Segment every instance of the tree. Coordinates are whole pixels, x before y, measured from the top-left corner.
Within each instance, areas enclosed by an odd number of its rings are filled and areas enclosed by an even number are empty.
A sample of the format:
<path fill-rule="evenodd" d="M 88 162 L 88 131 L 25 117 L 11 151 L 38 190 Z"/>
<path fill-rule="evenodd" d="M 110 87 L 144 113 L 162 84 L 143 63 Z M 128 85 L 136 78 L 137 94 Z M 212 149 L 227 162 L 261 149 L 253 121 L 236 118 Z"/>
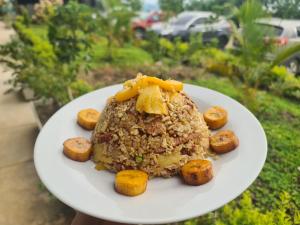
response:
<path fill-rule="evenodd" d="M 262 2 L 266 8 L 270 10 L 274 16 L 275 16 L 283 18 L 300 18 L 300 0 L 262 0 Z"/>
<path fill-rule="evenodd" d="M 113 57 L 113 47 L 117 46 L 121 46 L 125 43 L 127 43 L 131 41 L 133 37 L 131 26 L 131 21 L 135 14 L 133 10 L 125 4 L 119 0 L 114 0 L 110 1 L 106 0 L 107 1 L 103 1 L 106 9 L 104 13 L 99 13 L 98 21 L 100 26 L 100 34 L 107 39 L 107 45 L 106 58 L 109 62 Z"/>
<path fill-rule="evenodd" d="M 159 0 L 159 5 L 161 10 L 172 13 L 177 14 L 183 11 L 184 9 L 184 0 Z"/>
<path fill-rule="evenodd" d="M 256 21 L 260 18 L 264 18 L 268 16 L 259 0 L 246 0 L 236 12 L 236 17 L 241 28 L 241 31 L 235 26 L 233 22 L 231 24 L 233 35 L 237 44 L 239 47 L 233 51 L 237 57 L 238 61 L 239 72 L 238 73 L 240 78 L 243 82 L 242 90 L 245 97 L 245 101 L 249 102 L 252 110 L 255 110 L 257 106 L 256 101 L 256 89 L 260 86 L 263 79 L 268 76 L 272 66 L 270 62 L 267 61 L 267 54 L 273 51 L 273 37 L 272 32 L 269 27 L 259 25 Z M 231 75 L 232 82 L 236 80 L 234 75 Z M 269 41 L 266 40 L 266 33 L 269 37 Z"/>
<path fill-rule="evenodd" d="M 243 0 L 210 0 L 206 1 L 200 0 L 190 0 L 184 5 L 184 9 L 187 10 L 193 10 L 208 11 L 212 11 L 218 14 L 223 15 L 228 15 L 232 14 L 232 9 L 235 7 L 240 7 L 243 2 Z"/>
<path fill-rule="evenodd" d="M 127 0 L 127 3 L 133 11 L 140 11 L 142 8 L 142 4 L 141 0 Z"/>
<path fill-rule="evenodd" d="M 54 14 L 49 21 L 48 32 L 48 36 L 49 40 L 52 45 L 55 52 L 61 62 L 69 63 L 73 61 L 82 55 L 82 51 L 91 48 L 91 44 L 93 39 L 93 35 L 97 27 L 96 20 L 92 18 L 93 10 L 88 6 L 84 4 L 80 4 L 74 1 L 69 1 L 69 3 L 62 6 L 56 8 Z"/>

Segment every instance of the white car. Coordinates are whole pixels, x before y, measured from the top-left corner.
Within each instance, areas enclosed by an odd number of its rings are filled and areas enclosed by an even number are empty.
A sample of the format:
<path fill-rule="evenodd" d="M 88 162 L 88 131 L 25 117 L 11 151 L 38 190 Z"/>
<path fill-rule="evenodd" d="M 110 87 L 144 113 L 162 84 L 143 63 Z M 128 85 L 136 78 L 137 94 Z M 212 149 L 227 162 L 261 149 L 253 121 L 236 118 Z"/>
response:
<path fill-rule="evenodd" d="M 263 18 L 265 19 L 261 19 L 257 20 L 257 24 L 261 25 L 262 26 L 266 26 L 271 29 L 265 29 L 270 31 L 270 36 L 276 37 L 275 38 L 279 51 L 282 49 L 287 47 L 296 43 L 300 43 L 300 20 L 292 20 L 276 18 Z M 286 60 L 283 64 L 286 65 L 289 71 L 295 74 L 299 74 L 300 72 L 300 52 L 293 55 Z M 268 36 L 268 34 L 265 35 Z"/>
<path fill-rule="evenodd" d="M 166 38 L 171 39 L 171 40 L 178 37 L 185 41 L 187 41 L 191 35 L 201 33 L 204 43 L 210 42 L 215 37 L 219 42 L 220 47 L 224 47 L 227 43 L 229 39 L 231 32 L 231 27 L 224 17 L 217 17 L 214 13 L 210 12 L 202 11 L 186 11 L 181 13 L 177 16 L 172 18 L 166 23 L 162 23 L 156 24 L 150 28 L 159 35 Z"/>

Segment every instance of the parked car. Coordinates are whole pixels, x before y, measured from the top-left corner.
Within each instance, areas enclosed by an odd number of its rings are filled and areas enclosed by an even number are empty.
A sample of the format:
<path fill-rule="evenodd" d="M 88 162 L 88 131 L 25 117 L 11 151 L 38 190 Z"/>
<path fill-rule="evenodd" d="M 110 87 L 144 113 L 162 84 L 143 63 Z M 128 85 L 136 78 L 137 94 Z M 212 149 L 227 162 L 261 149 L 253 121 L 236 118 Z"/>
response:
<path fill-rule="evenodd" d="M 161 12 L 156 11 L 149 13 L 143 12 L 139 13 L 139 16 L 133 19 L 132 24 L 132 28 L 138 38 L 144 38 L 145 36 L 146 30 L 152 26 L 153 24 L 158 23 L 161 21 L 162 17 L 163 16 Z"/>
<path fill-rule="evenodd" d="M 284 48 L 296 43 L 300 43 L 300 20 L 291 20 L 276 18 L 263 18 L 265 19 L 260 19 L 256 22 L 260 25 L 268 28 L 270 29 L 264 29 L 271 33 L 270 34 L 266 34 L 266 38 L 269 35 L 275 38 L 275 41 L 277 45 L 279 51 Z M 300 52 L 295 54 L 290 57 L 283 63 L 288 69 L 288 70 L 294 74 L 300 74 Z"/>
<path fill-rule="evenodd" d="M 219 42 L 220 47 L 224 47 L 227 43 L 229 39 L 231 32 L 231 27 L 224 17 L 217 17 L 214 13 L 210 12 L 202 11 L 186 11 L 181 13 L 175 18 L 171 18 L 169 22 L 164 24 L 159 24 L 159 26 L 153 26 L 152 30 L 157 33 L 161 36 L 171 39 L 178 37 L 185 41 L 188 41 L 190 36 L 200 33 L 202 34 L 203 42 L 206 43 L 210 42 L 215 37 Z"/>

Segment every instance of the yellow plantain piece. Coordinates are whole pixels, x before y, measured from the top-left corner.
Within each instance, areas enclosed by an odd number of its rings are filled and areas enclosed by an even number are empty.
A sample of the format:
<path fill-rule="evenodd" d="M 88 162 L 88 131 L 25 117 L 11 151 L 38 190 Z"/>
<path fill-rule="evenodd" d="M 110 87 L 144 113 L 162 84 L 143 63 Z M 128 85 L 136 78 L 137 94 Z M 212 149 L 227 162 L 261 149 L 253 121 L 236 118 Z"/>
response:
<path fill-rule="evenodd" d="M 117 173 L 115 179 L 115 188 L 118 193 L 129 196 L 136 196 L 141 194 L 145 192 L 147 185 L 148 178 L 148 174 L 142 171 L 138 170 L 124 170 Z"/>
<path fill-rule="evenodd" d="M 183 83 L 178 81 L 172 80 L 163 80 L 156 77 L 147 76 L 140 73 L 139 73 L 135 79 L 127 80 L 129 81 L 124 82 L 123 86 L 124 88 L 115 95 L 115 99 L 118 101 L 125 101 L 129 99 L 138 95 L 142 89 L 146 88 L 150 86 L 157 85 L 162 89 L 166 91 L 174 92 L 178 92 L 182 90 L 183 88 Z"/>
<path fill-rule="evenodd" d="M 97 123 L 100 116 L 100 112 L 97 111 L 97 110 L 89 108 L 90 109 L 85 109 L 78 112 L 77 117 L 77 123 L 82 127 L 87 130 L 93 130 L 95 127 Z"/>
<path fill-rule="evenodd" d="M 220 131 L 211 137 L 210 138 L 210 145 L 213 151 L 219 154 L 221 154 L 229 152 L 233 150 L 239 145 L 239 141 L 236 135 L 232 131 L 228 130 L 223 130 L 225 131 Z"/>
<path fill-rule="evenodd" d="M 63 153 L 69 158 L 73 160 L 82 162 L 87 161 L 90 157 L 92 149 L 92 145 L 89 140 L 86 139 L 81 137 L 77 137 L 75 138 L 71 138 L 66 140 L 63 144 Z"/>
<path fill-rule="evenodd" d="M 212 163 L 208 160 L 192 160 L 187 163 L 181 168 L 181 174 L 185 183 L 191 185 L 199 185 L 204 184 L 208 182 L 213 178 L 213 174 Z"/>
<path fill-rule="evenodd" d="M 227 111 L 221 107 L 219 106 L 215 106 L 210 108 L 204 113 L 204 115 L 203 116 L 205 121 L 210 129 L 218 129 L 222 127 L 227 123 L 228 119 Z"/>
<path fill-rule="evenodd" d="M 136 110 L 141 113 L 142 112 L 150 113 L 155 114 L 167 114 L 168 112 L 167 106 L 163 99 L 161 91 L 159 86 L 157 85 L 153 85 L 145 88 L 141 89 L 136 104 Z"/>

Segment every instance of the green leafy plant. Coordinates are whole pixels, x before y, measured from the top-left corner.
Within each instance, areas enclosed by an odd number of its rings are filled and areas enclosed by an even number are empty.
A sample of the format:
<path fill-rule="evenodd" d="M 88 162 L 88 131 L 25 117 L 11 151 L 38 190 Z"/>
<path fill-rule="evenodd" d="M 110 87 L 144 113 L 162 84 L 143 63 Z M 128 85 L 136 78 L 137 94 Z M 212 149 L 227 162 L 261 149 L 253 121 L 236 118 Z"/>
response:
<path fill-rule="evenodd" d="M 102 12 L 97 15 L 97 20 L 101 29 L 100 30 L 100 35 L 106 38 L 107 43 L 106 48 L 106 61 L 112 61 L 113 57 L 113 50 L 114 46 L 121 47 L 125 45 L 123 44 L 132 42 L 133 37 L 133 33 L 131 27 L 131 19 L 136 15 L 132 8 L 118 0 L 112 1 L 104 1 L 106 8 L 105 12 Z"/>
<path fill-rule="evenodd" d="M 215 223 L 217 225 L 236 225 L 240 224 L 249 225 L 286 225 L 299 224 L 298 215 L 300 211 L 290 204 L 291 196 L 286 192 L 281 193 L 275 209 L 262 212 L 257 208 L 253 205 L 250 193 L 246 192 L 243 196 L 239 202 L 234 201 L 224 207 L 221 211 Z M 292 213 L 295 217 L 291 216 L 290 211 L 292 211 Z"/>
<path fill-rule="evenodd" d="M 159 0 L 159 3 L 160 9 L 168 13 L 173 14 L 177 14 L 183 11 L 184 9 L 184 1 L 182 0 L 175 0 L 171 1 L 165 0 Z"/>
<path fill-rule="evenodd" d="M 284 66 L 274 66 L 271 71 L 269 76 L 268 77 L 268 88 L 274 92 L 274 93 L 296 99 L 300 99 L 300 79 L 295 77 L 295 75 L 290 73 Z"/>
<path fill-rule="evenodd" d="M 82 69 L 88 69 L 87 64 L 89 56 L 88 50 L 91 48 L 92 41 L 91 36 L 95 31 L 95 24 L 92 18 L 92 12 L 86 5 L 82 5 L 75 2 L 69 2 L 68 4 L 57 7 L 53 17 L 49 20 L 48 33 L 48 37 L 41 37 L 28 27 L 24 20 L 24 17 L 19 17 L 14 25 L 17 36 L 9 43 L 0 47 L 1 61 L 14 70 L 11 82 L 15 87 L 28 87 L 34 90 L 36 96 L 42 98 L 53 99 L 57 105 L 61 105 L 69 101 L 74 97 L 91 90 L 91 88 L 77 80 L 78 72 Z"/>
<path fill-rule="evenodd" d="M 281 193 L 274 209 L 267 210 L 265 212 L 254 206 L 251 196 L 250 192 L 246 191 L 239 200 L 233 201 L 214 213 L 210 213 L 204 216 L 194 219 L 183 222 L 182 225 L 241 225 L 239 224 L 248 225 L 296 225 L 300 223 L 299 216 L 300 211 L 294 206 L 290 204 L 291 196 L 286 192 Z"/>
<path fill-rule="evenodd" d="M 152 54 L 153 59 L 156 61 L 162 61 L 167 64 L 172 65 L 184 64 L 188 64 L 192 55 L 199 49 L 203 48 L 202 37 L 201 35 L 192 35 L 189 42 L 185 42 L 178 38 L 173 41 L 165 38 L 160 38 L 154 33 L 149 32 L 147 35 L 147 40 L 138 43 L 138 47 L 139 46 L 147 51 Z"/>
<path fill-rule="evenodd" d="M 282 63 L 287 59 L 296 53 L 298 53 L 300 50 L 300 44 L 292 44 L 291 46 L 284 48 L 278 52 L 275 56 L 275 57 L 272 62 L 273 66 L 278 65 Z"/>
<path fill-rule="evenodd" d="M 159 36 L 154 32 L 151 31 L 147 32 L 147 38 L 148 39 L 144 40 L 139 39 L 134 41 L 135 46 L 139 47 L 150 53 L 155 61 L 159 61 L 163 57 L 160 47 Z"/>
<path fill-rule="evenodd" d="M 300 2 L 299 1 L 287 0 L 283 1 L 279 0 L 262 0 L 262 2 L 267 10 L 268 8 L 272 14 L 277 17 L 282 18 L 299 19 L 299 12 L 298 10 L 300 6 Z"/>
<path fill-rule="evenodd" d="M 70 84 L 70 88 L 71 92 L 69 94 L 73 97 L 71 98 L 75 98 L 92 91 L 93 89 L 94 88 L 85 81 L 81 79 L 79 79 Z"/>
<path fill-rule="evenodd" d="M 239 58 L 235 56 L 227 50 L 222 50 L 215 48 L 204 48 L 206 49 L 196 51 L 190 58 L 190 61 L 192 65 L 200 65 L 205 68 L 210 72 L 213 72 L 223 76 L 232 77 L 236 76 L 238 74 L 239 62 Z"/>
<path fill-rule="evenodd" d="M 239 49 L 237 53 L 240 59 L 240 68 L 243 79 L 246 86 L 257 88 L 260 84 L 260 77 L 258 76 L 257 69 L 260 70 L 261 68 L 260 66 L 262 62 L 266 61 L 266 55 L 272 51 L 273 47 L 272 42 L 266 43 L 265 38 L 265 33 L 270 33 L 272 40 L 272 33 L 267 32 L 268 28 L 265 28 L 256 23 L 257 20 L 264 17 L 267 17 L 266 13 L 263 9 L 261 4 L 256 0 L 247 0 L 243 4 L 237 12 L 237 17 L 242 30 L 240 33 L 237 29 L 234 29 L 234 35 L 239 44 Z M 233 28 L 235 26 L 232 24 Z"/>
<path fill-rule="evenodd" d="M 90 57 L 85 50 L 90 49 L 94 41 L 94 36 L 97 29 L 97 24 L 95 19 L 93 16 L 93 12 L 90 7 L 83 4 L 79 4 L 73 1 L 72 1 L 62 7 L 58 7 L 54 15 L 49 22 L 48 31 L 48 37 L 50 42 L 53 47 L 55 53 L 60 61 L 64 63 L 74 62 L 77 58 L 81 57 L 85 57 L 85 61 Z M 80 54 L 85 51 L 85 56 Z"/>

